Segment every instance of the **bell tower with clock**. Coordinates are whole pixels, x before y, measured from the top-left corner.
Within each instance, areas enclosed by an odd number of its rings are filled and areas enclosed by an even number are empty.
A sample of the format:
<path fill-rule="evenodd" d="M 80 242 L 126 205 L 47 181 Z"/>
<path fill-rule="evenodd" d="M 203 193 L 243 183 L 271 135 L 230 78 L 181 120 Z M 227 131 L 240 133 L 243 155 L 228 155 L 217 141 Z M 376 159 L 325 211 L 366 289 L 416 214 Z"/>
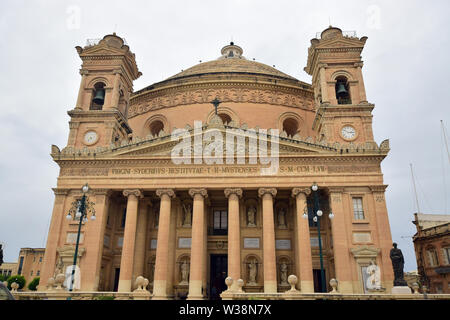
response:
<path fill-rule="evenodd" d="M 130 96 L 133 91 L 133 81 L 141 76 L 135 61 L 135 56 L 130 50 L 126 42 L 115 34 L 105 36 L 102 40 L 89 40 L 84 48 L 77 46 L 76 49 L 82 61 L 80 73 L 82 77 L 75 109 L 68 112 L 71 118 L 69 138 L 67 146 L 76 148 L 93 147 L 103 147 L 128 137 L 132 132 L 127 122 L 128 105 Z"/>
<path fill-rule="evenodd" d="M 361 59 L 361 53 L 368 37 L 357 38 L 354 32 L 344 34 L 340 29 L 331 26 L 322 32 L 319 39 L 315 38 L 311 40 L 311 46 L 308 51 L 308 60 L 305 71 L 312 76 L 312 81 L 314 92 L 316 114 L 313 124 L 313 129 L 317 132 L 318 140 L 331 143 L 336 142 L 343 144 L 373 142 L 372 121 L 372 111 L 375 106 L 367 101 L 362 72 L 363 63 Z"/>

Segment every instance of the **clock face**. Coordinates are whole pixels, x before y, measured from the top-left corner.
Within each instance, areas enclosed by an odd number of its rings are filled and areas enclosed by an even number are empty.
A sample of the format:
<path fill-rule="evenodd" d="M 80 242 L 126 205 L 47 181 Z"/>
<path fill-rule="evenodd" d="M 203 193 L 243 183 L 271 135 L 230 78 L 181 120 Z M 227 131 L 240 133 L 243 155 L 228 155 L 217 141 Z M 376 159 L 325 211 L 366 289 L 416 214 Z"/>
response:
<path fill-rule="evenodd" d="M 88 131 L 87 133 L 86 131 L 84 138 L 84 142 L 87 144 L 93 144 L 98 141 L 98 136 L 96 132 L 94 131 Z"/>
<path fill-rule="evenodd" d="M 355 138 L 356 136 L 356 131 L 353 127 L 349 126 L 346 126 L 342 128 L 341 133 L 344 139 L 349 140 L 351 140 Z"/>

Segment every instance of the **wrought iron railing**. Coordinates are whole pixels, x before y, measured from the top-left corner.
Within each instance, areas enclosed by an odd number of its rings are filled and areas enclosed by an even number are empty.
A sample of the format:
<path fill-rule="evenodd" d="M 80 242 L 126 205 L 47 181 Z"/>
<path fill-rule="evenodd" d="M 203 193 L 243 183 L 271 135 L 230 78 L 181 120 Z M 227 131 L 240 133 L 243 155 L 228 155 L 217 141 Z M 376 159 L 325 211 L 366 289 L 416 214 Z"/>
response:
<path fill-rule="evenodd" d="M 357 34 L 356 31 L 344 31 L 342 32 L 344 37 L 355 38 L 357 38 Z M 317 32 L 316 35 L 316 39 L 321 39 L 321 36 L 322 32 Z"/>

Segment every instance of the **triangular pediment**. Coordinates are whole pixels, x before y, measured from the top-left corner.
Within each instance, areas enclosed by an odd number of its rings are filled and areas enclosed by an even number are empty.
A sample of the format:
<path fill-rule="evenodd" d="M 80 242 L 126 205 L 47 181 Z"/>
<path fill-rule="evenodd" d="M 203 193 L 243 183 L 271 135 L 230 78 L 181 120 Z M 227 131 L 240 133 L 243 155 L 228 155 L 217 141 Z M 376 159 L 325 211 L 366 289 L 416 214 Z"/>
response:
<path fill-rule="evenodd" d="M 334 39 L 326 41 L 321 41 L 316 47 L 316 49 L 328 49 L 344 48 L 346 47 L 351 48 L 358 47 L 362 48 L 364 47 L 364 43 L 360 40 L 358 39 L 346 38 L 342 38 Z"/>
<path fill-rule="evenodd" d="M 85 49 L 81 55 L 81 56 L 86 55 L 124 55 L 124 51 L 120 49 L 110 47 L 106 45 L 98 45 L 91 48 L 89 48 Z"/>
<path fill-rule="evenodd" d="M 151 139 L 143 140 L 137 139 L 129 144 L 118 147 L 107 152 L 108 156 L 119 157 L 170 157 L 174 148 L 182 141 L 189 141 L 191 153 L 193 156 L 195 146 L 199 141 L 202 145 L 202 150 L 206 150 L 213 143 L 217 141 L 216 136 L 210 139 L 206 139 L 204 133 L 207 131 L 202 131 L 200 139 L 198 133 L 196 134 L 192 131 L 181 140 L 172 140 L 171 135 Z M 278 143 L 279 156 L 290 155 L 325 154 L 335 153 L 338 151 L 324 144 L 316 144 L 311 141 L 307 141 L 295 140 L 291 138 L 264 136 L 258 136 L 257 147 L 261 145 L 267 145 L 268 152 L 270 155 L 272 142 Z M 235 134 L 237 138 L 240 134 L 241 138 L 246 138 L 244 144 L 238 144 L 236 138 L 234 142 L 235 155 L 239 147 L 241 152 L 243 147 L 247 156 L 252 149 L 249 145 L 249 140 L 245 130 L 240 132 Z M 226 137 L 227 131 L 223 128 L 213 128 L 218 134 L 222 136 L 222 146 L 223 154 L 226 155 L 227 149 Z"/>

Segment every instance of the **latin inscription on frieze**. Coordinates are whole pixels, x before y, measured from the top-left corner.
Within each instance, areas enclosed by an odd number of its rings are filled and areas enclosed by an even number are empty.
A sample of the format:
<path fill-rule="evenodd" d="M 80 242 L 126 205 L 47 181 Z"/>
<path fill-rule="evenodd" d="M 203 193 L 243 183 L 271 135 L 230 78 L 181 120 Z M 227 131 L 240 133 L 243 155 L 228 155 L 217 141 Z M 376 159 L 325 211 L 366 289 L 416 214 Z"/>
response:
<path fill-rule="evenodd" d="M 60 176 L 125 176 L 157 176 L 161 177 L 166 176 L 241 176 L 256 176 L 261 175 L 263 166 L 240 165 L 242 166 L 232 165 L 224 165 L 210 166 L 206 165 L 198 166 L 183 166 L 167 166 L 151 167 L 141 168 L 143 167 L 127 168 L 62 168 Z M 274 175 L 283 176 L 289 176 L 293 175 L 300 176 L 323 174 L 360 173 L 379 172 L 379 167 L 373 166 L 350 166 L 306 165 L 280 165 L 278 172 Z"/>

